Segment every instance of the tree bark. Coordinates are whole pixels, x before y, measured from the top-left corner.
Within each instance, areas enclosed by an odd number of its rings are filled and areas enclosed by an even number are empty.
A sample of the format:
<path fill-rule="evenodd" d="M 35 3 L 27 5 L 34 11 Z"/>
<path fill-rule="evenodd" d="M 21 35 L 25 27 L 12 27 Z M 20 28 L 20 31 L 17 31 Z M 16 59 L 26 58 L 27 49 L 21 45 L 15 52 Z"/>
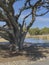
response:
<path fill-rule="evenodd" d="M 23 50 L 23 45 L 25 37 L 27 33 L 28 32 L 24 32 L 22 35 L 21 33 L 19 39 L 18 37 L 19 42 L 18 43 L 19 51 Z"/>
<path fill-rule="evenodd" d="M 18 46 L 18 49 L 20 51 L 24 50 L 23 49 L 23 45 L 26 34 L 26 32 L 23 34 L 19 34 L 21 35 L 17 37 L 20 37 L 18 38 L 13 39 L 15 38 L 11 38 L 10 43 L 10 51 L 16 51 L 17 49 L 16 47 Z M 18 35 L 18 34 L 17 33 L 17 35 Z M 11 40 L 12 40 L 12 41 L 11 42 Z"/>

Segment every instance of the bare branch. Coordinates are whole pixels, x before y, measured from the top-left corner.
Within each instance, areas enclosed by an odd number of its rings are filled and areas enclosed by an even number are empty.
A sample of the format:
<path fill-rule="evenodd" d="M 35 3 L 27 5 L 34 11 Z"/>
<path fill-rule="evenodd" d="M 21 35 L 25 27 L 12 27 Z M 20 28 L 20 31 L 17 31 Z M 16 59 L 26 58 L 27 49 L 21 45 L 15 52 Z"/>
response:
<path fill-rule="evenodd" d="M 9 37 L 9 40 L 11 38 L 12 39 L 14 38 L 15 39 L 15 36 L 14 36 L 13 30 L 8 30 L 9 29 L 3 28 L 3 27 L 0 27 L 0 31 L 3 31 L 9 35 L 7 38 Z M 4 36 L 1 36 L 4 37 Z M 6 36 L 6 35 L 5 36 Z M 6 37 L 5 37 L 6 38 Z"/>
<path fill-rule="evenodd" d="M 15 16 L 16 23 L 17 23 L 20 28 L 21 26 L 21 25 L 18 21 L 18 15 Z"/>
<path fill-rule="evenodd" d="M 9 0 L 9 5 L 11 5 L 12 6 L 15 1 L 18 1 L 16 0 Z"/>
<path fill-rule="evenodd" d="M 20 11 L 18 17 L 20 17 L 21 13 L 25 10 L 30 9 L 29 5 L 28 7 L 24 6 L 20 9 Z"/>
<path fill-rule="evenodd" d="M 35 4 L 34 7 L 36 7 L 36 8 L 42 4 L 42 0 L 38 0 Z"/>
<path fill-rule="evenodd" d="M 9 41 L 10 41 L 9 35 L 8 37 L 7 34 L 0 32 L 0 36 L 5 39 Z"/>
<path fill-rule="evenodd" d="M 6 24 L 2 26 L 4 27 L 3 28 L 7 26 L 7 24 Z"/>
<path fill-rule="evenodd" d="M 9 34 L 11 34 L 11 33 L 8 29 L 1 27 L 0 26 L 0 31 L 4 31 Z"/>
<path fill-rule="evenodd" d="M 11 15 L 15 16 L 14 15 L 14 12 L 13 5 L 16 0 L 9 0 L 8 7 L 11 13 Z"/>
<path fill-rule="evenodd" d="M 32 19 L 28 26 L 27 27 L 27 31 L 28 31 L 30 27 L 31 27 L 35 20 L 36 9 L 35 6 L 32 10 Z"/>
<path fill-rule="evenodd" d="M 36 16 L 42 16 L 48 13 L 49 11 L 49 10 L 44 13 L 38 15 L 37 13 Z"/>
<path fill-rule="evenodd" d="M 32 6 L 32 19 L 30 23 L 27 27 L 27 30 L 31 27 L 35 20 L 36 14 L 36 12 L 38 8 L 38 6 L 41 6 L 46 3 L 42 2 L 42 0 L 40 0 L 36 2 L 34 6 Z M 43 15 L 49 12 L 49 11 L 46 12 L 42 14 Z"/>
<path fill-rule="evenodd" d="M 12 28 L 12 26 L 10 20 L 1 13 L 0 14 L 0 21 L 2 21 L 6 22 L 9 27 Z"/>
<path fill-rule="evenodd" d="M 10 14 L 7 6 L 0 0 L 0 7 L 4 9 L 4 11 L 8 13 L 9 14 Z"/>
<path fill-rule="evenodd" d="M 1 0 L 0 3 L 0 7 L 2 7 L 7 14 L 7 16 L 10 21 L 15 28 L 16 28 L 16 25 L 18 30 L 18 24 L 16 22 L 14 17 L 13 17 L 8 9 L 9 8 L 5 6 Z"/>
<path fill-rule="evenodd" d="M 28 15 L 24 17 L 22 25 L 23 28 L 25 20 L 33 13 L 31 13 L 29 14 Z"/>

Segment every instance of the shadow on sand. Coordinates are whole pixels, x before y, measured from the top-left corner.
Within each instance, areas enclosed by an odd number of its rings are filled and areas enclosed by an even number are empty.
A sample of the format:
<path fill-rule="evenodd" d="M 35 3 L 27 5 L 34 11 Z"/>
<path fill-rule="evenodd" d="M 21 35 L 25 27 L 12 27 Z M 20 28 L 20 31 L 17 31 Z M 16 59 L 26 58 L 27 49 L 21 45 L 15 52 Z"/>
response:
<path fill-rule="evenodd" d="M 0 46 L 0 57 L 5 58 L 13 57 L 20 56 L 24 56 L 28 58 L 30 60 L 31 60 L 35 61 L 40 59 L 41 58 L 47 58 L 47 54 L 49 54 L 49 46 L 45 44 L 46 45 L 39 46 L 38 44 L 34 44 L 30 45 L 28 44 L 24 45 L 24 47 L 22 51 L 21 52 L 17 51 L 16 51 L 11 54 L 9 50 L 9 43 L 8 45 L 6 41 L 6 44 L 2 45 L 1 43 Z M 28 45 L 29 45 L 29 46 L 28 47 Z"/>

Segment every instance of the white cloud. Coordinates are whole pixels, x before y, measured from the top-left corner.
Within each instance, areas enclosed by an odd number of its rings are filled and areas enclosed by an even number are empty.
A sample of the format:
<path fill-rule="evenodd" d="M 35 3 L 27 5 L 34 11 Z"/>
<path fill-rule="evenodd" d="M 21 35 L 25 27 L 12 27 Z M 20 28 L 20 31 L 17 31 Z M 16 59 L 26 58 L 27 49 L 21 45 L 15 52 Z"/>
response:
<path fill-rule="evenodd" d="M 36 20 L 45 22 L 46 20 L 46 22 L 49 21 L 49 18 L 39 17 L 37 17 Z"/>

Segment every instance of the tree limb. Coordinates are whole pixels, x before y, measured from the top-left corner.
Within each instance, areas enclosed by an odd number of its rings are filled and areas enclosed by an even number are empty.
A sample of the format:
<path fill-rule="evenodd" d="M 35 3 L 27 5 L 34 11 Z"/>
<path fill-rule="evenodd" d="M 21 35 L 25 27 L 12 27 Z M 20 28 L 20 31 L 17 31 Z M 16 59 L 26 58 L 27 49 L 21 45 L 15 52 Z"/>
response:
<path fill-rule="evenodd" d="M 35 20 L 36 8 L 34 8 L 36 7 L 32 8 L 32 19 L 28 26 L 27 27 L 27 31 L 28 31 L 30 27 L 31 27 Z"/>
<path fill-rule="evenodd" d="M 40 14 L 41 15 L 36 14 L 36 16 L 42 16 L 48 13 L 49 11 L 49 10 L 44 13 Z"/>
<path fill-rule="evenodd" d="M 34 6 L 32 6 L 32 19 L 30 23 L 27 27 L 27 29 L 28 31 L 30 27 L 31 27 L 35 20 L 36 15 L 36 11 L 38 8 L 38 6 L 42 6 L 44 3 L 43 4 L 42 0 L 40 0 L 36 2 Z M 47 12 L 43 14 L 41 15 L 43 15 L 47 13 Z"/>
<path fill-rule="evenodd" d="M 0 13 L 0 21 L 2 21 L 6 22 L 10 29 L 11 27 L 12 29 L 12 26 L 10 20 L 6 17 L 2 15 L 4 14 Z"/>
<path fill-rule="evenodd" d="M 28 14 L 28 15 L 24 17 L 22 25 L 22 29 L 23 28 L 25 20 L 33 13 Z"/>
<path fill-rule="evenodd" d="M 6 13 L 7 15 L 7 16 L 14 27 L 18 30 L 18 25 L 15 20 L 15 18 L 11 15 L 8 7 L 7 8 L 1 0 L 0 3 L 0 7 L 2 7 Z"/>
<path fill-rule="evenodd" d="M 0 31 L 4 31 L 9 34 L 11 35 L 11 33 L 8 29 L 1 27 L 0 26 Z"/>
<path fill-rule="evenodd" d="M 20 10 L 18 17 L 20 17 L 21 13 L 25 10 L 29 9 L 30 7 L 31 6 L 25 7 L 27 6 L 23 6 Z"/>
<path fill-rule="evenodd" d="M 10 41 L 9 35 L 8 37 L 5 33 L 0 32 L 0 36 L 5 39 L 9 41 Z"/>

